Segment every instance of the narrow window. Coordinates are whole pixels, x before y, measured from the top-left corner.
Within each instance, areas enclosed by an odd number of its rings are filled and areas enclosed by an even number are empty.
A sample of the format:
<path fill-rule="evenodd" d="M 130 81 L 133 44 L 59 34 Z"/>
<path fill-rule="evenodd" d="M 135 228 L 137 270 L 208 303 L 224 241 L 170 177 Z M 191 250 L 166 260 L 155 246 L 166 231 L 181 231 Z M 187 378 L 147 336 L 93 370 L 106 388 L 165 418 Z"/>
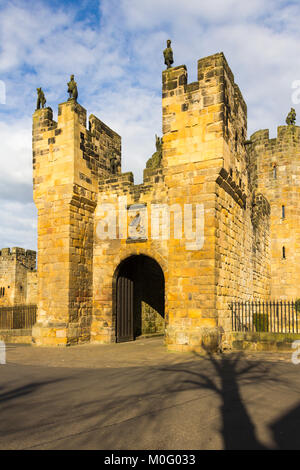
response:
<path fill-rule="evenodd" d="M 286 206 L 282 205 L 282 219 L 286 218 L 285 217 L 285 207 Z"/>
<path fill-rule="evenodd" d="M 282 258 L 285 259 L 286 259 L 286 251 L 284 245 L 282 248 Z"/>
<path fill-rule="evenodd" d="M 277 167 L 275 164 L 273 167 L 273 178 L 276 179 L 277 179 Z"/>

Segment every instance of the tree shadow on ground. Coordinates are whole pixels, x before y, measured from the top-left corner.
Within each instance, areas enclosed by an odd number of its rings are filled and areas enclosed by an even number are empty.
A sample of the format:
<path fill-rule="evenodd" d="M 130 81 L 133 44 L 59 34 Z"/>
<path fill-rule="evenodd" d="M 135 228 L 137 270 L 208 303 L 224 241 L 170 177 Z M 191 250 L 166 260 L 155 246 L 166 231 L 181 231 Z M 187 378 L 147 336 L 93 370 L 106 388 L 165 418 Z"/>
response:
<path fill-rule="evenodd" d="M 213 406 L 213 421 L 208 417 L 205 424 L 215 426 L 221 416 L 221 427 L 215 431 L 217 437 L 222 435 L 224 449 L 262 450 L 268 448 L 257 438 L 256 427 L 247 409 L 243 387 L 251 386 L 246 395 L 251 397 L 258 385 L 260 396 L 264 391 L 264 386 L 284 385 L 283 390 L 292 384 L 273 370 L 274 364 L 256 360 L 247 361 L 243 354 L 213 355 L 208 353 L 206 357 L 195 354 L 194 359 L 175 365 L 87 370 L 51 369 L 56 378 L 51 382 L 47 368 L 44 381 L 33 381 L 31 377 L 25 386 L 0 388 L 0 407 L 3 419 L 0 425 L 0 435 L 7 437 L 2 446 L 19 446 L 23 448 L 74 449 L 173 449 L 174 443 L 182 449 L 205 448 L 207 441 L 202 439 L 205 427 L 201 427 L 201 416 L 190 425 L 188 418 L 200 412 L 206 420 L 206 406 Z M 284 415 L 270 426 L 277 448 L 299 448 L 295 432 L 300 412 L 300 407 Z M 193 433 L 193 447 L 189 447 L 191 433 Z M 11 435 L 6 436 L 8 427 Z M 176 435 L 169 430 L 176 429 Z M 295 434 L 294 439 L 287 437 Z M 217 438 L 217 447 L 221 446 Z"/>
<path fill-rule="evenodd" d="M 47 381 L 33 382 L 29 384 L 11 389 L 5 390 L 4 387 L 0 387 L 0 406 L 4 406 L 7 402 L 16 400 L 19 398 L 23 398 L 27 395 L 31 395 L 42 387 L 46 387 L 49 384 L 56 383 L 61 380 L 50 380 L 52 381 Z"/>
<path fill-rule="evenodd" d="M 195 358 L 199 359 L 199 370 L 191 370 L 181 369 L 185 377 L 182 382 L 182 386 L 188 386 L 192 390 L 196 389 L 213 391 L 221 400 L 220 410 L 222 422 L 221 432 L 225 450 L 263 450 L 268 448 L 258 440 L 256 433 L 256 427 L 248 412 L 241 393 L 241 386 L 249 384 L 270 384 L 283 383 L 284 379 L 270 374 L 272 364 L 256 360 L 246 361 L 244 357 L 243 353 L 234 353 L 222 355 L 215 355 L 208 352 L 205 358 L 194 352 Z M 291 426 L 291 419 L 285 419 L 282 423 L 278 422 L 273 424 L 273 429 L 274 439 L 279 450 L 282 446 L 282 442 L 279 437 L 281 435 L 279 430 L 283 424 L 286 427 L 285 434 L 290 434 L 287 429 Z M 212 371 L 210 366 L 206 372 L 203 366 L 207 362 L 213 367 Z M 163 369 L 166 371 L 172 371 L 169 369 Z M 294 448 L 299 448 L 299 441 L 297 447 Z M 298 408 L 298 417 L 300 412 Z"/>
<path fill-rule="evenodd" d="M 291 450 L 300 449 L 300 440 L 299 436 L 300 420 L 300 403 L 297 406 L 291 409 L 269 426 L 273 434 L 278 449 L 283 450 Z"/>

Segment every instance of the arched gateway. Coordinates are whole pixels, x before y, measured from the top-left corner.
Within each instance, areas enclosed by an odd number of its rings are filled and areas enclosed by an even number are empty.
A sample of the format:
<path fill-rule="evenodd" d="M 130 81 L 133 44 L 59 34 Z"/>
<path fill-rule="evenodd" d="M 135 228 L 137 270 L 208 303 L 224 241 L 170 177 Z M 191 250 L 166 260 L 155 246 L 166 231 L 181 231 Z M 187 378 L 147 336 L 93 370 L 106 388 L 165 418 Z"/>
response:
<path fill-rule="evenodd" d="M 114 311 L 116 320 L 116 342 L 132 341 L 137 337 L 146 334 L 152 334 L 163 333 L 164 329 L 165 285 L 164 275 L 160 266 L 154 259 L 144 255 L 133 255 L 121 262 L 116 271 L 113 282 Z"/>

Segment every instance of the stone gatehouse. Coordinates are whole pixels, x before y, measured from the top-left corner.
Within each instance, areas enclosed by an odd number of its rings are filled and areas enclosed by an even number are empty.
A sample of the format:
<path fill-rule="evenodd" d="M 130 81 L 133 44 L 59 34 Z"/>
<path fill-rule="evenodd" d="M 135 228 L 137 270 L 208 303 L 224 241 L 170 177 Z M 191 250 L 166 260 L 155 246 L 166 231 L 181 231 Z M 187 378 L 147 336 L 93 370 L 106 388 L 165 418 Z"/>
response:
<path fill-rule="evenodd" d="M 187 350 L 218 349 L 225 331 L 231 330 L 229 302 L 236 300 L 300 297 L 298 278 L 300 254 L 300 234 L 298 213 L 300 209 L 300 128 L 294 125 L 279 126 L 277 139 L 269 139 L 268 131 L 258 131 L 247 141 L 247 107 L 223 53 L 198 60 L 198 81 L 188 84 L 186 67 L 182 65 L 165 70 L 162 74 L 162 157 L 153 160 L 144 171 L 144 182 L 135 186 L 132 173 L 121 173 L 121 137 L 92 114 L 87 120 L 86 110 L 72 98 L 58 106 L 58 120 L 54 122 L 52 108 L 38 109 L 33 116 L 33 152 L 34 200 L 38 210 L 38 320 L 33 329 L 33 340 L 36 345 L 65 345 L 89 341 L 103 343 L 133 340 L 139 335 L 164 333 L 167 347 L 171 350 Z"/>

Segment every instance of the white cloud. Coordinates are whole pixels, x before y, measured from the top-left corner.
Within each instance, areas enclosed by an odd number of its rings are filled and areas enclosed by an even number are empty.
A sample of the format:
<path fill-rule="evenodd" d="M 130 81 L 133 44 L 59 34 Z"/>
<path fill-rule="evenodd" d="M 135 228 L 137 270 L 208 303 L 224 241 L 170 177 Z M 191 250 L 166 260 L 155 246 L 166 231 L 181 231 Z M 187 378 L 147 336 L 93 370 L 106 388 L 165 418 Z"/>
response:
<path fill-rule="evenodd" d="M 37 235 L 36 210 L 33 203 L 23 203 L 15 201 L 0 200 L 0 215 L 1 219 L 0 232 L 0 249 L 5 247 L 20 246 L 27 249 L 36 249 L 37 243 Z"/>
<path fill-rule="evenodd" d="M 142 169 L 154 150 L 154 133 L 161 134 L 161 73 L 164 67 L 162 55 L 166 40 L 171 37 L 176 65 L 186 63 L 190 81 L 196 80 L 196 65 L 199 58 L 221 51 L 225 54 L 248 105 L 249 134 L 260 128 L 270 128 L 273 135 L 277 125 L 282 124 L 291 105 L 292 82 L 300 78 L 298 46 L 300 42 L 300 5 L 298 1 L 271 0 L 244 2 L 237 0 L 193 0 L 186 2 L 180 0 L 103 0 L 99 2 L 100 17 L 91 9 L 97 2 L 81 1 L 71 6 L 62 2 L 14 0 L 0 5 L 0 79 L 5 81 L 7 92 L 7 106 L 0 105 L 0 175 L 0 215 L 2 223 L 0 241 L 10 239 L 23 246 L 25 226 L 30 227 L 28 233 L 34 243 L 35 212 L 32 205 L 31 144 L 31 117 L 36 101 L 36 87 L 42 86 L 46 94 L 47 102 L 57 113 L 57 104 L 67 98 L 66 85 L 70 74 L 74 72 L 79 88 L 79 102 L 91 113 L 95 114 L 122 135 L 123 153 L 123 171 L 135 171 L 137 183 L 141 181 Z M 21 222 L 14 225 L 9 213 L 13 208 Z M 22 221 L 22 200 L 24 204 L 24 225 Z M 83 6 L 88 15 L 78 12 Z M 19 204 L 17 210 L 8 204 Z"/>
<path fill-rule="evenodd" d="M 31 150 L 32 146 L 31 133 L 31 120 L 27 119 L 18 121 L 5 123 L 0 121 L 1 148 L 0 161 L 0 171 L 1 179 L 0 184 L 8 181 L 13 181 L 16 183 L 29 183 L 32 178 L 32 154 Z"/>

